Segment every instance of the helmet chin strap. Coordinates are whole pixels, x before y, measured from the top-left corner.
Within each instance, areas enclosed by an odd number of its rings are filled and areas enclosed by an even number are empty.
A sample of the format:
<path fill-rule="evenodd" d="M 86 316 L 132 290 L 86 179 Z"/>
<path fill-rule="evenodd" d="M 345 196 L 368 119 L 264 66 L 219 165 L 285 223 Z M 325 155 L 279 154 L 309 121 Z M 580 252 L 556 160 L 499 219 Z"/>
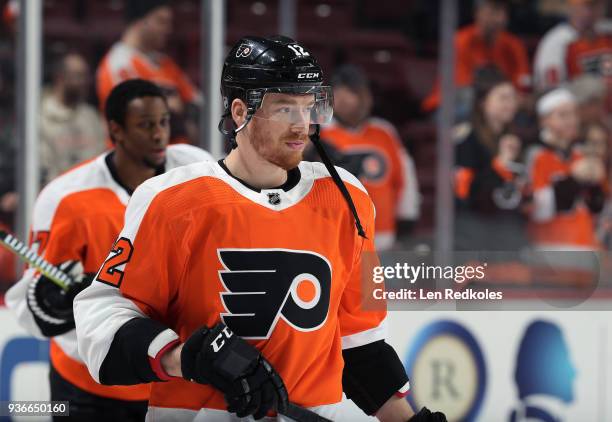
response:
<path fill-rule="evenodd" d="M 225 123 L 225 119 L 229 118 L 231 114 L 229 111 L 223 114 L 218 125 L 218 129 L 230 142 L 232 149 L 237 148 L 236 137 L 237 133 L 241 131 L 249 123 L 253 116 L 253 113 L 248 113 L 245 120 L 239 127 L 235 127 L 235 124 L 232 119 L 232 125 L 235 128 L 228 130 L 224 127 Z"/>
<path fill-rule="evenodd" d="M 363 228 L 354 203 L 346 186 L 339 175 L 320 141 L 320 125 L 316 124 L 313 125 L 315 129 L 314 133 L 310 135 L 310 139 L 313 143 L 326 168 L 329 172 L 334 182 L 342 194 L 354 218 L 356 227 L 359 235 L 367 240 L 366 234 Z"/>

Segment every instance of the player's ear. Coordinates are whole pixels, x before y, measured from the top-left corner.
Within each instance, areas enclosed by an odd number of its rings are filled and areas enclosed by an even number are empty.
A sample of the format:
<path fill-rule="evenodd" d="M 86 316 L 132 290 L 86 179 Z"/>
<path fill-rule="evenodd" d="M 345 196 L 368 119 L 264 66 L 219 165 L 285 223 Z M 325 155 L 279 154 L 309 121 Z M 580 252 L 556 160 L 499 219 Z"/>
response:
<path fill-rule="evenodd" d="M 241 100 L 236 98 L 232 102 L 231 106 L 231 110 L 232 118 L 236 125 L 236 126 L 240 126 L 245 121 L 247 114 L 247 108 L 245 103 Z"/>
<path fill-rule="evenodd" d="M 116 122 L 111 120 L 108 125 L 109 130 L 109 134 L 114 143 L 119 143 L 123 142 L 124 136 L 124 131 L 123 127 Z"/>

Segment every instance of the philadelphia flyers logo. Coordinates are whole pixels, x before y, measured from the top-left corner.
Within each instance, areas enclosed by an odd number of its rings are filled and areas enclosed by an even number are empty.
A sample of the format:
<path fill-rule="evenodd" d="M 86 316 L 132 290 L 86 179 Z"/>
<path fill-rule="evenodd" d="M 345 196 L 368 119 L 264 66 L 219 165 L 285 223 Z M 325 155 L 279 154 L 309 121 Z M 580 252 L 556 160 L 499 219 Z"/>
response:
<path fill-rule="evenodd" d="M 363 182 L 375 183 L 380 182 L 388 175 L 389 169 L 388 161 L 385 155 L 381 152 L 374 149 L 361 149 L 357 150 L 351 150 L 343 152 L 344 158 L 349 164 L 345 167 L 354 175 Z"/>
<path fill-rule="evenodd" d="M 236 56 L 237 58 L 242 57 L 248 57 L 252 52 L 252 47 L 247 44 L 241 44 L 238 48 L 236 52 Z"/>
<path fill-rule="evenodd" d="M 233 331 L 242 337 L 252 339 L 262 339 L 269 338 L 280 317 L 297 331 L 313 331 L 321 327 L 326 321 L 329 308 L 332 273 L 331 265 L 326 258 L 314 252 L 282 249 L 218 249 L 218 257 L 224 268 L 219 271 L 219 277 L 226 291 L 220 294 L 222 302 L 227 312 L 221 315 L 223 322 Z"/>

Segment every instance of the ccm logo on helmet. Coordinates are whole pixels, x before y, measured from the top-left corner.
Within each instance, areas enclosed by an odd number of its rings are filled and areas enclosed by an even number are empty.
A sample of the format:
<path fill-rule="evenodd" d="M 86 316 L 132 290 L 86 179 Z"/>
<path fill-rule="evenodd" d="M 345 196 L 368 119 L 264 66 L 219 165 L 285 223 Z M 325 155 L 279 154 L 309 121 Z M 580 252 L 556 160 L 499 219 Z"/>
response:
<path fill-rule="evenodd" d="M 314 72 L 316 73 L 299 73 L 298 75 L 298 79 L 309 79 L 318 78 L 320 74 L 319 72 Z"/>

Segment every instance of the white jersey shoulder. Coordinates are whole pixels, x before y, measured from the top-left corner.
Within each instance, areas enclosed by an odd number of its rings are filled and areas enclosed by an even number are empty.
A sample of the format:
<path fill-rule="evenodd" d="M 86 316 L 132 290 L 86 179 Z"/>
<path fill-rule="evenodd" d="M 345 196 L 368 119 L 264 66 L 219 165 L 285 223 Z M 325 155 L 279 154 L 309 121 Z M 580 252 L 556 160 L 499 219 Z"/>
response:
<path fill-rule="evenodd" d="M 216 168 L 218 165 L 207 152 L 206 154 L 210 157 L 210 160 L 196 160 L 178 165 L 172 168 L 167 168 L 167 172 L 149 179 L 144 182 L 135 190 L 134 195 L 140 190 L 147 190 L 158 193 L 172 187 L 200 177 L 209 176 L 216 176 L 218 172 Z M 204 152 L 204 150 L 199 150 Z"/>
<path fill-rule="evenodd" d="M 330 122 L 322 125 L 321 128 L 322 130 L 327 129 L 333 129 L 341 126 L 337 120 L 338 119 L 332 118 Z"/>
<path fill-rule="evenodd" d="M 128 196 L 124 189 L 113 179 L 105 162 L 105 159 L 109 152 L 102 154 L 90 161 L 80 165 L 70 170 L 56 178 L 46 185 L 39 195 L 35 203 L 33 216 L 32 231 L 49 230 L 54 215 L 61 202 L 68 196 L 77 192 L 100 188 L 106 188 L 115 192 L 115 193 L 123 203 L 127 203 Z"/>
<path fill-rule="evenodd" d="M 384 131 L 391 137 L 399 141 L 400 137 L 398 132 L 395 126 L 389 121 L 385 119 L 378 117 L 370 117 L 367 122 L 370 125 L 378 128 Z"/>
<path fill-rule="evenodd" d="M 107 65 L 115 84 L 126 78 L 135 77 L 139 76 L 133 67 L 133 60 L 134 56 L 139 55 L 138 51 L 130 46 L 123 42 L 119 41 L 113 45 L 107 54 Z"/>
<path fill-rule="evenodd" d="M 311 177 L 315 180 L 325 178 L 330 178 L 331 175 L 323 163 L 317 162 L 308 162 L 304 161 L 300 163 L 299 167 L 303 177 L 307 178 Z M 374 217 L 376 214 L 375 207 L 366 189 L 363 185 L 353 174 L 339 166 L 334 166 L 342 181 L 351 185 L 362 191 L 368 198 Z"/>
<path fill-rule="evenodd" d="M 165 172 L 165 173 L 147 180 L 137 187 L 132 196 L 128 205 L 125 216 L 126 223 L 121 236 L 132 238 L 136 233 L 141 222 L 151 203 L 159 193 L 165 190 L 201 177 L 210 176 L 214 177 L 217 173 L 216 169 L 217 163 L 213 161 L 201 161 L 180 166 Z"/>
<path fill-rule="evenodd" d="M 302 177 L 307 179 L 311 178 L 314 180 L 331 177 L 330 173 L 323 163 L 317 162 L 312 162 L 302 161 L 299 166 Z M 341 167 L 334 166 L 339 175 L 344 182 L 352 185 L 367 194 L 367 191 L 361 182 L 351 173 Z"/>
<path fill-rule="evenodd" d="M 214 161 L 212 155 L 203 149 L 189 144 L 175 144 L 167 146 L 167 158 L 166 169 L 169 170 L 181 166 L 203 161 Z"/>

